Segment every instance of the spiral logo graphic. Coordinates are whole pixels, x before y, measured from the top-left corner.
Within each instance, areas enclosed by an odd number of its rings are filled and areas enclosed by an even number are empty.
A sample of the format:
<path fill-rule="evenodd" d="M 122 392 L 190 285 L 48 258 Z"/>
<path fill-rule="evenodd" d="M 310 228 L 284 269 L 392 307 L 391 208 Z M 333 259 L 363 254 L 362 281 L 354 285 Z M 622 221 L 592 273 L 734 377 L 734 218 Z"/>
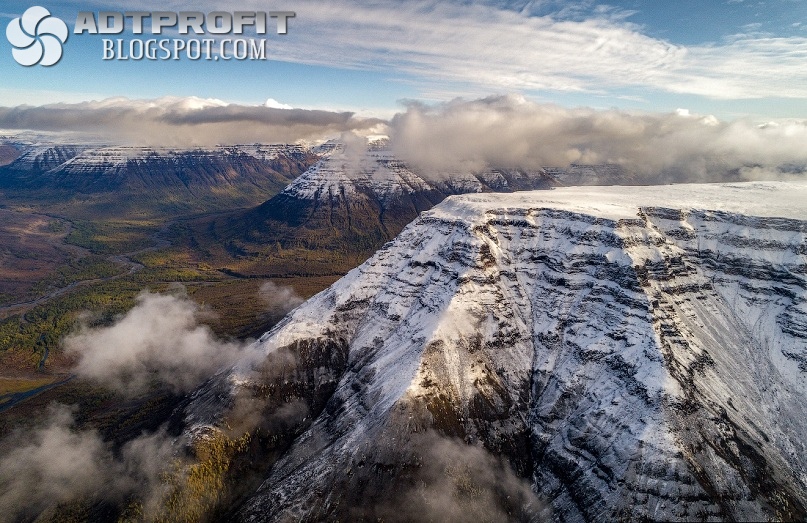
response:
<path fill-rule="evenodd" d="M 6 34 L 8 40 L 14 48 L 12 54 L 15 60 L 23 66 L 32 66 L 38 64 L 45 66 L 52 66 L 60 60 L 62 55 L 62 44 L 68 39 L 68 26 L 60 19 L 52 16 L 46 8 L 39 6 L 33 6 L 25 11 L 22 16 L 13 20 L 7 27 Z"/>

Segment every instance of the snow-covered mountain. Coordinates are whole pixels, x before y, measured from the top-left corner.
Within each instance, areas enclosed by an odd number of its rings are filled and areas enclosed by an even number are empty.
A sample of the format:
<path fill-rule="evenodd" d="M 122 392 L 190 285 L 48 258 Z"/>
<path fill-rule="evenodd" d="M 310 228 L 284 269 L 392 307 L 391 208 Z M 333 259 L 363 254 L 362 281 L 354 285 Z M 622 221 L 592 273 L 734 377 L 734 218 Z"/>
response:
<path fill-rule="evenodd" d="M 275 195 L 319 158 L 303 147 L 296 145 L 251 145 L 225 146 L 206 149 L 178 149 L 153 147 L 60 145 L 48 144 L 27 146 L 22 155 L 10 164 L 0 168 L 0 188 L 11 190 L 10 194 L 24 197 L 32 195 L 62 200 L 90 195 L 103 205 L 114 208 L 119 201 L 141 205 L 159 204 L 168 209 L 173 207 L 197 210 L 252 207 Z"/>
<path fill-rule="evenodd" d="M 462 169 L 437 171 L 414 170 L 396 157 L 389 146 L 388 140 L 375 140 L 364 145 L 333 143 L 329 148 L 319 147 L 324 157 L 284 191 L 285 197 L 301 200 L 311 200 L 325 198 L 356 197 L 360 195 L 378 201 L 382 207 L 412 194 L 431 193 L 444 197 L 448 195 L 475 192 L 509 192 L 520 190 L 547 188 L 554 185 L 556 181 L 545 170 L 525 171 L 509 169 L 493 169 L 476 172 Z M 567 172 L 562 169 L 554 169 L 559 177 Z M 602 167 L 592 166 L 589 170 L 599 172 Z M 618 169 L 614 167 L 604 166 L 609 173 Z"/>
<path fill-rule="evenodd" d="M 255 436 L 247 453 L 264 478 L 242 505 L 238 517 L 248 521 L 403 518 L 454 502 L 472 519 L 494 514 L 536 521 L 633 520 L 803 520 L 807 515 L 807 304 L 807 183 L 760 183 L 634 187 L 562 188 L 549 191 L 453 196 L 420 217 L 368 261 L 301 306 L 257 342 L 244 362 L 200 388 L 185 411 L 186 437 L 197 442 L 217 435 L 235 440 L 247 431 Z M 278 436 L 293 426 L 299 435 L 286 451 L 277 446 Z M 504 456 L 514 472 L 492 471 L 498 462 L 479 455 Z M 503 510 L 478 514 L 480 499 Z M 520 481 L 538 497 L 533 502 L 514 486 Z M 445 444 L 463 449 L 442 459 Z"/>
<path fill-rule="evenodd" d="M 24 172 L 44 172 L 56 168 L 80 154 L 86 150 L 91 149 L 91 146 L 79 145 L 70 145 L 43 144 L 23 147 L 23 152 L 12 165 L 12 169 Z"/>
<path fill-rule="evenodd" d="M 342 143 L 336 145 L 316 164 L 283 191 L 284 196 L 301 200 L 320 198 L 326 196 L 333 198 L 355 197 L 361 194 L 385 204 L 403 195 L 434 190 L 432 186 L 394 157 L 390 151 L 384 148 L 372 146 L 357 152 L 346 148 Z"/>
<path fill-rule="evenodd" d="M 270 258 L 277 258 L 277 246 L 284 251 L 298 250 L 304 258 L 317 258 L 322 251 L 344 253 L 349 265 L 337 269 L 346 271 L 370 256 L 377 249 L 396 235 L 423 211 L 430 209 L 449 195 L 470 192 L 510 192 L 518 190 L 547 188 L 557 183 L 543 172 L 529 172 L 513 170 L 493 170 L 475 173 L 466 171 L 446 172 L 423 172 L 415 170 L 398 159 L 391 151 L 386 140 L 378 140 L 363 144 L 330 143 L 319 147 L 320 160 L 286 187 L 282 192 L 255 209 L 222 218 L 215 225 L 217 236 L 234 254 Z M 332 274 L 337 268 L 328 263 L 321 266 L 305 266 L 305 272 Z"/>
<path fill-rule="evenodd" d="M 23 154 L 8 168 L 15 171 L 45 173 L 57 178 L 61 174 L 79 174 L 114 175 L 134 165 L 146 165 L 150 163 L 164 161 L 178 164 L 193 159 L 210 161 L 221 158 L 240 159 L 248 158 L 263 162 L 271 162 L 281 157 L 304 157 L 311 154 L 305 147 L 291 144 L 260 144 L 225 146 L 206 148 L 181 149 L 161 147 L 112 146 L 48 144 L 36 144 L 23 147 Z"/>

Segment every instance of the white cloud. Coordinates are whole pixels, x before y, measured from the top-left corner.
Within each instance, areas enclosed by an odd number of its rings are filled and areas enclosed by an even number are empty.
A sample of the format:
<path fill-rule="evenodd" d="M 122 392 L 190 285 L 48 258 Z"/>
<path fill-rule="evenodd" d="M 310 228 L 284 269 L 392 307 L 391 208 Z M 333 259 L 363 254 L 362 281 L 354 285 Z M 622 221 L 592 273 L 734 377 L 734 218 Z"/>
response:
<path fill-rule="evenodd" d="M 184 288 L 173 294 L 157 294 L 145 291 L 137 297 L 135 306 L 109 326 L 91 327 L 84 325 L 62 341 L 66 351 L 78 360 L 73 370 L 78 376 L 96 381 L 125 395 L 139 395 L 156 381 L 169 386 L 175 391 L 184 392 L 191 390 L 220 370 L 239 362 L 243 364 L 251 362 L 255 354 L 247 349 L 251 343 L 221 339 L 203 322 L 210 313 L 202 309 L 184 293 Z M 267 313 L 275 322 L 304 301 L 291 287 L 276 284 L 270 281 L 260 287 L 258 296 L 265 305 Z"/>
<path fill-rule="evenodd" d="M 84 326 L 77 332 L 65 338 L 64 345 L 68 353 L 79 358 L 74 371 L 79 376 L 97 381 L 124 394 L 135 395 L 144 392 L 155 379 L 170 386 L 177 391 L 189 391 L 218 370 L 237 361 L 243 353 L 244 344 L 218 339 L 208 327 L 200 322 L 203 315 L 198 306 L 185 296 L 162 295 L 145 292 L 138 297 L 136 306 L 110 326 L 93 328 Z"/>
<path fill-rule="evenodd" d="M 571 3 L 558 1 L 522 2 L 520 7 L 508 9 L 505 2 L 462 0 L 447 2 L 428 0 L 401 2 L 388 0 L 311 0 L 288 7 L 298 14 L 290 22 L 288 35 L 272 37 L 272 59 L 346 69 L 400 71 L 403 80 L 416 82 L 421 92 L 462 89 L 464 94 L 525 90 L 552 90 L 568 92 L 611 93 L 624 89 L 643 89 L 724 99 L 752 99 L 772 97 L 807 98 L 807 38 L 748 34 L 706 45 L 680 45 L 647 35 L 640 26 L 630 23 L 631 11 L 600 5 L 591 1 Z M 205 0 L 193 4 L 193 10 L 213 11 L 222 7 L 217 0 Z M 240 10 L 266 10 L 266 4 L 259 0 L 241 0 Z M 185 0 L 163 2 L 164 9 L 181 10 L 190 7 Z M 133 0 L 126 8 L 152 10 L 154 5 L 144 0 Z"/>
<path fill-rule="evenodd" d="M 427 85 L 468 84 L 487 90 L 544 90 L 599 92 L 633 87 L 727 99 L 778 97 L 807 97 L 807 38 L 737 37 L 719 44 L 695 46 L 678 45 L 643 34 L 638 26 L 625 22 L 625 14 L 594 9 L 585 17 L 531 16 L 529 10 L 513 11 L 482 3 L 408 2 L 359 2 L 341 1 L 311 1 L 299 7 L 288 37 L 277 40 L 279 59 L 347 68 L 397 70 L 424 80 Z"/>
<path fill-rule="evenodd" d="M 591 164 L 609 163 L 622 165 L 646 183 L 670 181 L 710 181 L 745 172 L 754 177 L 779 176 L 778 168 L 782 166 L 804 170 L 807 165 L 807 122 L 790 120 L 760 126 L 750 121 L 721 122 L 713 116 L 696 115 L 684 110 L 668 114 L 632 113 L 614 110 L 572 109 L 533 103 L 517 96 L 501 96 L 472 101 L 456 101 L 431 107 L 413 104 L 406 112 L 395 117 L 390 125 L 392 142 L 398 154 L 406 161 L 427 170 L 453 169 L 462 166 L 472 169 L 491 167 L 529 168 L 536 169 L 549 166 L 565 167 L 572 163 Z"/>
<path fill-rule="evenodd" d="M 269 98 L 265 103 L 265 107 L 280 109 L 293 109 L 293 107 L 289 105 L 281 103 L 274 99 L 273 98 Z"/>
<path fill-rule="evenodd" d="M 290 311 L 304 302 L 303 298 L 297 294 L 295 290 L 289 286 L 279 285 L 271 281 L 267 281 L 260 286 L 258 293 L 260 300 L 265 304 L 266 312 L 276 321 L 280 319 Z"/>
<path fill-rule="evenodd" d="M 158 504 L 167 489 L 159 477 L 176 459 L 172 446 L 172 440 L 162 431 L 137 437 L 125 444 L 117 453 L 93 430 L 76 429 L 72 409 L 59 405 L 50 405 L 45 424 L 32 429 L 13 433 L 1 443 L 3 451 L 0 462 L 0 519 L 11 521 L 35 520 L 45 510 L 54 511 L 58 504 L 83 499 L 101 500 L 122 503 L 133 495 L 142 500 L 145 516 L 156 515 Z"/>

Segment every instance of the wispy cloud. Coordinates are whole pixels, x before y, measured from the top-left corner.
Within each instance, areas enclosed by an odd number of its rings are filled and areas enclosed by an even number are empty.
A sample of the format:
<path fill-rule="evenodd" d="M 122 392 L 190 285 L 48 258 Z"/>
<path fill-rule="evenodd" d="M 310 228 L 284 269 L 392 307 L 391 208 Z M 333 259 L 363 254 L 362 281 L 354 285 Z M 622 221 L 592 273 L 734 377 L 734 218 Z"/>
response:
<path fill-rule="evenodd" d="M 184 295 L 161 295 L 144 292 L 137 299 L 137 305 L 111 326 L 91 328 L 84 326 L 77 332 L 65 338 L 64 345 L 68 353 L 77 356 L 75 371 L 80 377 L 91 379 L 123 394 L 130 395 L 142 394 L 156 380 L 178 391 L 188 391 L 222 368 L 242 358 L 245 345 L 239 342 L 219 340 L 201 320 L 204 315 L 198 306 Z"/>
<path fill-rule="evenodd" d="M 281 6 L 298 12 L 290 22 L 288 35 L 271 35 L 272 59 L 294 63 L 325 66 L 333 68 L 378 71 L 416 85 L 420 92 L 434 92 L 462 87 L 466 96 L 492 92 L 527 91 L 618 94 L 625 90 L 646 90 L 730 100 L 769 98 L 807 98 L 807 37 L 762 33 L 763 27 L 747 26 L 743 34 L 722 38 L 716 33 L 717 42 L 706 45 L 683 45 L 648 35 L 644 27 L 629 22 L 634 12 L 591 1 L 569 3 L 555 0 L 509 2 L 475 0 L 394 2 L 390 0 L 311 0 Z M 205 0 L 193 3 L 177 0 L 167 0 L 160 5 L 162 9 L 212 11 L 221 8 L 221 1 Z M 239 10 L 266 10 L 266 4 L 259 0 L 241 0 Z M 154 10 L 153 1 L 131 0 L 126 9 Z M 70 0 L 68 4 L 88 9 L 87 4 Z"/>
<path fill-rule="evenodd" d="M 159 476 L 176 461 L 171 438 L 161 430 L 149 435 L 145 434 L 133 439 L 116 452 L 94 430 L 80 430 L 75 427 L 74 414 L 70 408 L 58 405 L 50 405 L 44 425 L 25 431 L 16 431 L 0 444 L 0 510 L 4 521 L 33 521 L 45 511 L 53 516 L 59 504 L 80 500 L 106 501 L 121 504 L 135 496 L 141 500 L 144 516 L 153 516 L 166 489 Z"/>
<path fill-rule="evenodd" d="M 661 91 L 699 95 L 719 99 L 746 99 L 768 97 L 807 97 L 807 37 L 786 38 L 742 36 L 718 44 L 698 46 L 677 45 L 642 33 L 641 28 L 627 21 L 628 12 L 590 7 L 574 13 L 565 8 L 538 17 L 533 13 L 546 11 L 526 6 L 516 11 L 480 2 L 450 3 L 427 1 L 401 3 L 333 1 L 312 1 L 299 8 L 292 32 L 277 42 L 279 59 L 347 68 L 393 70 L 421 79 L 425 85 L 455 82 L 489 90 L 543 90 L 594 92 L 626 88 L 648 88 Z"/>

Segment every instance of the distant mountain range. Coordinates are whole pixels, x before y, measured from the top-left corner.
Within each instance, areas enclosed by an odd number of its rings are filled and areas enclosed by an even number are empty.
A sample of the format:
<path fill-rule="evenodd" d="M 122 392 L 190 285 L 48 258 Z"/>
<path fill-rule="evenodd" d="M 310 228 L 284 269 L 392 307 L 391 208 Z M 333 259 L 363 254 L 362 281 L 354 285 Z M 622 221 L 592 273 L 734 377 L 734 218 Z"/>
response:
<path fill-rule="evenodd" d="M 183 150 L 170 148 L 106 146 L 94 144 L 13 143 L 19 157 L 0 169 L 0 189 L 7 198 L 36 199 L 67 215 L 88 219 L 135 216 L 153 218 L 222 212 L 189 227 L 185 241 L 223 268 L 243 276 L 342 274 L 363 261 L 420 214 L 450 195 L 483 192 L 507 192 L 541 189 L 570 184 L 608 184 L 632 182 L 631 174 L 614 165 L 578 166 L 532 170 L 504 169 L 433 171 L 411 167 L 395 157 L 386 138 L 361 144 L 330 142 L 316 146 L 252 144 Z"/>
<path fill-rule="evenodd" d="M 174 242 L 196 261 L 224 270 L 237 277 L 341 275 L 362 262 L 421 213 L 453 194 L 531 190 L 571 184 L 600 184 L 631 183 L 631 175 L 616 165 L 578 166 L 532 170 L 504 169 L 434 171 L 408 165 L 395 156 L 387 138 L 347 144 L 335 141 L 313 146 L 294 144 L 250 144 L 187 149 L 82 144 L 48 141 L 43 136 L 0 137 L 8 163 L 0 168 L 0 191 L 5 205 L 31 206 L 62 217 L 88 221 L 116 220 L 124 225 L 134 218 L 151 228 L 167 220 L 200 217 L 195 222 L 183 222 L 183 231 Z"/>
<path fill-rule="evenodd" d="M 482 192 L 508 192 L 551 188 L 568 183 L 609 184 L 630 181 L 630 175 L 617 166 L 573 166 L 568 169 L 544 169 L 533 171 L 510 169 L 490 169 L 479 172 L 415 170 L 395 157 L 386 140 L 379 140 L 362 147 L 333 144 L 318 150 L 323 157 L 276 196 L 255 208 L 228 215 L 200 225 L 194 232 L 197 242 L 211 249 L 217 248 L 212 244 L 224 245 L 229 255 L 240 260 L 255 259 L 255 264 L 239 263 L 241 274 L 274 274 L 288 272 L 288 264 L 279 260 L 286 258 L 307 261 L 296 265 L 296 270 L 310 274 L 331 274 L 335 271 L 345 272 L 365 259 L 384 243 L 390 240 L 422 212 L 431 208 L 449 195 Z M 315 256 L 310 253 L 334 253 L 331 257 Z"/>
<path fill-rule="evenodd" d="M 165 211 L 219 210 L 257 205 L 281 190 L 319 158 L 304 147 L 293 145 L 247 145 L 187 150 L 146 147 L 116 147 L 58 144 L 24 146 L 20 156 L 0 169 L 0 189 L 10 196 L 68 199 L 89 198 L 100 202 L 99 213 L 114 212 L 116 204 L 130 210 L 158 205 Z"/>

